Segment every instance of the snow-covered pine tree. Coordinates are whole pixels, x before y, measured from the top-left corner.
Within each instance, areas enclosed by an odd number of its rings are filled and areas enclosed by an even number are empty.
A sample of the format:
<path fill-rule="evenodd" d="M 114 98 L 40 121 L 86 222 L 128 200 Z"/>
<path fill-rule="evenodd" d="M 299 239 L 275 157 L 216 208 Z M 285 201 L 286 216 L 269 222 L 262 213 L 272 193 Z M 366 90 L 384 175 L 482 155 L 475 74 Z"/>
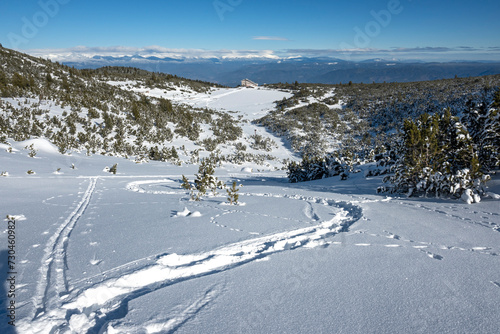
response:
<path fill-rule="evenodd" d="M 464 113 L 462 120 L 470 134 L 473 140 L 474 149 L 478 152 L 478 158 L 484 170 L 487 172 L 500 166 L 500 90 L 497 90 L 493 102 L 490 103 L 484 102 L 478 106 L 469 101 L 467 104 L 467 108 Z"/>
<path fill-rule="evenodd" d="M 334 156 L 329 155 L 324 157 L 312 156 L 305 156 L 300 163 L 294 162 L 289 163 L 287 169 L 287 175 L 290 182 L 294 183 L 315 180 L 335 176 L 342 173 L 347 169 L 340 162 L 338 158 Z"/>
<path fill-rule="evenodd" d="M 479 196 L 482 192 L 482 183 L 488 178 L 484 178 L 480 170 L 481 165 L 475 151 L 472 139 L 464 125 L 455 117 L 451 116 L 451 112 L 448 108 L 443 115 L 435 114 L 431 116 L 425 113 L 415 121 L 406 120 L 404 124 L 403 147 L 402 154 L 395 167 L 395 174 L 385 179 L 393 184 L 391 191 L 395 192 L 406 193 L 410 196 L 417 193 L 433 194 L 437 196 L 446 195 L 455 195 L 460 197 L 465 193 L 474 195 L 474 201 L 480 200 Z"/>
<path fill-rule="evenodd" d="M 197 174 L 195 174 L 196 178 L 194 182 L 195 184 L 195 189 L 198 190 L 198 194 L 196 200 L 200 200 L 203 195 L 204 197 L 209 189 L 215 197 L 217 194 L 217 189 L 224 189 L 225 186 L 223 182 L 218 180 L 218 178 L 214 175 L 215 171 L 215 167 L 210 159 L 202 159 Z"/>

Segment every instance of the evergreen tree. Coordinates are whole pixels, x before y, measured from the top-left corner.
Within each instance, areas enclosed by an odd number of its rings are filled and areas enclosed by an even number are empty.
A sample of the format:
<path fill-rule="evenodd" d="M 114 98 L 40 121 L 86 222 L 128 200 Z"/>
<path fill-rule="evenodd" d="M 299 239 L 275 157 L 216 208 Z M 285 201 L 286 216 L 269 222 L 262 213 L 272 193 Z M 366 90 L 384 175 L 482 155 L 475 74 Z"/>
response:
<path fill-rule="evenodd" d="M 433 193 L 438 196 L 451 194 L 461 196 L 467 189 L 478 196 L 482 191 L 481 183 L 485 180 L 480 170 L 481 166 L 473 145 L 473 141 L 464 125 L 460 123 L 457 117 L 451 116 L 451 112 L 448 108 L 443 115 L 435 114 L 431 116 L 425 113 L 415 121 L 406 120 L 404 124 L 403 147 L 400 158 L 395 167 L 395 174 L 385 179 L 391 181 L 393 185 L 392 191 L 406 193 L 410 195 L 421 193 Z"/>
<path fill-rule="evenodd" d="M 202 159 L 197 174 L 195 174 L 194 186 L 190 184 L 188 179 L 183 175 L 182 178 L 183 182 L 181 186 L 182 188 L 190 191 L 191 200 L 200 201 L 204 195 L 206 197 L 207 191 L 211 191 L 213 196 L 217 195 L 216 190 L 226 188 L 223 182 L 218 180 L 218 178 L 214 176 L 215 171 L 215 167 L 213 163 L 208 159 Z"/>
<path fill-rule="evenodd" d="M 500 90 L 497 90 L 494 101 L 489 104 L 483 103 L 479 106 L 469 101 L 467 104 L 467 108 L 463 115 L 462 119 L 473 140 L 474 149 L 478 152 L 478 158 L 485 171 L 487 172 L 500 166 Z"/>
<path fill-rule="evenodd" d="M 232 185 L 230 188 L 226 188 L 226 191 L 228 195 L 228 198 L 227 198 L 230 205 L 238 205 L 238 201 L 239 197 L 238 192 L 240 189 L 239 189 L 237 184 L 236 181 L 233 181 Z"/>

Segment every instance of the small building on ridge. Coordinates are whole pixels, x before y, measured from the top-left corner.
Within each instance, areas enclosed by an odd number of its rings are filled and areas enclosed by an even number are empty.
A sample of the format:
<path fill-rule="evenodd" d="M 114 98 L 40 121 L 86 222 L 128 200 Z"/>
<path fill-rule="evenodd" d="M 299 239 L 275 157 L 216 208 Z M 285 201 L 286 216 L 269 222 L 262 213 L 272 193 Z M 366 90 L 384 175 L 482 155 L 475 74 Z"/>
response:
<path fill-rule="evenodd" d="M 243 87 L 252 88 L 258 87 L 258 84 L 248 79 L 243 79 L 241 82 L 241 86 Z"/>

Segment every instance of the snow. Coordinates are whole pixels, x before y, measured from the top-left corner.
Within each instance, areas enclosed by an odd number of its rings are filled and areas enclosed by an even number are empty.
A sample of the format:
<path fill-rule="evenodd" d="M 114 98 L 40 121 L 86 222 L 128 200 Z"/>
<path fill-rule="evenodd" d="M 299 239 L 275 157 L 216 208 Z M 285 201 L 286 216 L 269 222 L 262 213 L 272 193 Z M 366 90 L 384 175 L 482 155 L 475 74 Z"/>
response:
<path fill-rule="evenodd" d="M 490 181 L 489 196 L 471 205 L 459 200 L 428 198 L 387 197 L 374 192 L 383 177 L 364 178 L 364 173 L 353 174 L 345 181 L 334 178 L 294 184 L 288 183 L 284 171 L 260 170 L 255 166 L 226 164 L 216 169 L 216 176 L 228 184 L 236 180 L 240 185 L 239 200 L 246 205 L 228 205 L 225 193 L 195 201 L 189 200 L 189 193 L 180 187 L 182 175 L 193 175 L 198 167 L 193 165 L 176 166 L 159 162 L 137 164 L 131 160 L 79 153 L 63 156 L 43 138 L 10 145 L 23 153 L 7 153 L 8 145 L 0 147 L 0 170 L 9 172 L 9 176 L 0 178 L 3 215 L 16 220 L 16 329 L 21 333 L 67 332 L 72 333 L 332 333 L 497 333 L 500 326 L 500 274 L 499 270 L 500 234 L 500 179 L 497 175 Z M 243 89 L 239 90 L 219 90 L 192 100 L 193 104 L 232 110 L 250 119 L 261 116 L 272 99 L 279 97 L 282 92 Z M 6 221 L 0 239 L 2 258 L 6 258 L 8 229 Z M 35 159 L 29 158 L 24 148 L 32 143 L 38 151 Z M 0 330 L 7 329 L 6 308 L 2 306 Z M 117 163 L 118 175 L 102 170 Z M 7 270 L 3 259 L 1 273 L 4 281 Z M 280 154 L 291 155 L 283 145 Z M 28 169 L 36 170 L 36 175 L 26 175 Z"/>
<path fill-rule="evenodd" d="M 56 146 L 51 143 L 47 140 L 42 138 L 37 138 L 39 139 L 31 139 L 17 143 L 13 145 L 17 150 L 21 150 L 28 146 L 33 145 L 34 149 L 40 152 L 42 152 L 50 154 L 59 154 L 59 152 Z"/>
<path fill-rule="evenodd" d="M 215 88 L 207 93 L 197 93 L 185 88 L 178 87 L 174 90 L 151 89 L 146 87 L 136 87 L 137 83 L 132 81 L 110 81 L 107 83 L 122 87 L 130 87 L 131 91 L 158 98 L 166 98 L 178 103 L 188 104 L 197 108 L 208 108 L 218 110 L 233 111 L 247 119 L 253 120 L 264 116 L 275 107 L 274 102 L 285 98 L 289 98 L 293 96 L 291 93 L 262 87 L 256 88 Z"/>
<path fill-rule="evenodd" d="M 185 207 L 183 211 L 179 211 L 173 216 L 176 217 L 200 217 L 203 215 L 198 211 L 192 212 Z"/>

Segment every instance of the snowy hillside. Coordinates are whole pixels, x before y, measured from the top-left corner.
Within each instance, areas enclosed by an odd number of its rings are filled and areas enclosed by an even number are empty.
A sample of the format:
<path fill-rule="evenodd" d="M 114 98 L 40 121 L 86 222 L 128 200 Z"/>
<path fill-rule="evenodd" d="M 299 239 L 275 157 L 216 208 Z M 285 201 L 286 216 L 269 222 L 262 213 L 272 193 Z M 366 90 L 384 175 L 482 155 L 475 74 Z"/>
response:
<path fill-rule="evenodd" d="M 63 154 L 71 151 L 84 152 L 88 155 L 99 154 L 123 157 L 133 157 L 138 161 L 159 160 L 176 164 L 197 163 L 199 159 L 209 156 L 219 161 L 228 161 L 236 163 L 251 162 L 264 168 L 275 166 L 282 167 L 284 158 L 278 149 L 282 145 L 279 138 L 271 138 L 263 128 L 251 125 L 249 119 L 209 102 L 228 94 L 239 93 L 226 107 L 238 101 L 240 106 L 246 101 L 249 107 L 257 107 L 257 115 L 265 115 L 268 110 L 273 108 L 275 100 L 290 97 L 290 93 L 274 90 L 258 90 L 258 94 L 237 90 L 222 90 L 219 86 L 204 82 L 189 80 L 166 74 L 149 72 L 131 68 L 105 68 L 94 70 L 78 70 L 9 50 L 0 47 L 0 142 L 6 143 L 8 138 L 19 142 L 32 138 L 47 138 Z"/>

